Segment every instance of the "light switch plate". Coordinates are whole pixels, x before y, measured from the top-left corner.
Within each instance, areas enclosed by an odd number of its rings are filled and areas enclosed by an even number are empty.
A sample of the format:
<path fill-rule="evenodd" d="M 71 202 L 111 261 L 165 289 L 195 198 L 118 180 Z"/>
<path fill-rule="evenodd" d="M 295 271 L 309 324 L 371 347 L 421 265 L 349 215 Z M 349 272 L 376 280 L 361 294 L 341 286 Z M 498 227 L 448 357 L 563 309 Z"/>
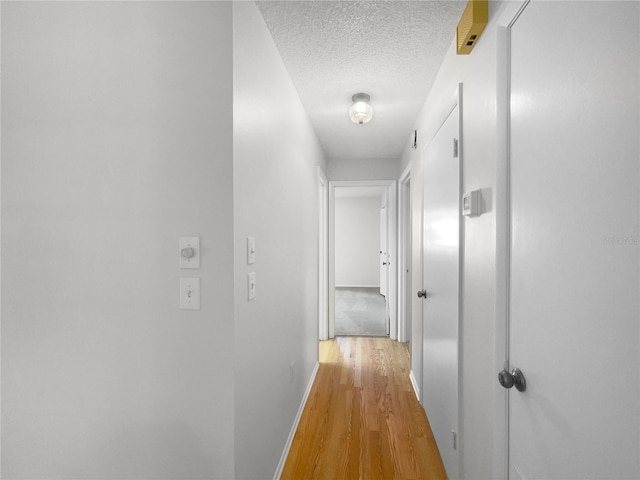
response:
<path fill-rule="evenodd" d="M 256 256 L 255 237 L 247 237 L 247 264 L 250 265 L 255 263 Z"/>
<path fill-rule="evenodd" d="M 200 278 L 180 278 L 180 309 L 196 310 L 200 310 Z"/>
<path fill-rule="evenodd" d="M 248 282 L 248 300 L 252 300 L 255 298 L 256 290 L 256 281 L 255 272 L 251 272 L 247 274 Z"/>
<path fill-rule="evenodd" d="M 191 236 L 189 237 L 179 237 L 179 260 L 181 269 L 200 269 L 200 240 L 198 236 Z"/>

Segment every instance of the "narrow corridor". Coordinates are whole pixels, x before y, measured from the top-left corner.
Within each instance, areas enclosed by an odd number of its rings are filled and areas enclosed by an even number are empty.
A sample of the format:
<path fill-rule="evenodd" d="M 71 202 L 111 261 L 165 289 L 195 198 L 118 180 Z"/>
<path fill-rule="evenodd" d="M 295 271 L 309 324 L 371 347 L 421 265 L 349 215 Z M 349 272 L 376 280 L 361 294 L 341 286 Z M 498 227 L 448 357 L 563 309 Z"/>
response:
<path fill-rule="evenodd" d="M 406 345 L 386 338 L 358 337 L 338 337 L 320 343 L 320 366 L 283 470 L 282 479 L 445 479 L 446 475 L 426 416 L 413 391 L 409 377 L 409 353 Z"/>

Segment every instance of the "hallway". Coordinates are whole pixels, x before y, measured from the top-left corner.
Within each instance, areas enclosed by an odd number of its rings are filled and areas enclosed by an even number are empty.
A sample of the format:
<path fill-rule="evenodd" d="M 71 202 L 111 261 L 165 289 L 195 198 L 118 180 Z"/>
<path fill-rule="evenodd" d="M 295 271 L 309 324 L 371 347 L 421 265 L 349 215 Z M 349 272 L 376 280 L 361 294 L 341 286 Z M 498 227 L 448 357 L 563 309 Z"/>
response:
<path fill-rule="evenodd" d="M 360 478 L 445 479 L 446 475 L 427 419 L 415 396 L 409 378 L 409 354 L 406 345 L 386 338 L 339 337 L 320 343 L 320 366 L 291 447 L 281 479 L 356 479 Z"/>
<path fill-rule="evenodd" d="M 72 479 L 247 480 L 332 478 L 445 478 L 457 479 L 640 479 L 640 1 L 362 1 L 32 2 L 0 0 L 1 161 L 0 478 L 18 480 Z M 373 286 L 379 281 L 341 281 L 335 270 L 336 189 L 357 187 L 386 189 L 387 251 L 374 247 L 373 254 L 387 269 L 389 338 L 340 338 L 323 343 L 318 358 L 318 341 L 335 336 L 334 286 Z M 458 166 L 456 219 L 440 217 L 434 186 L 445 188 L 433 163 L 441 149 Z M 489 8 L 470 54 L 458 55 L 457 29 L 466 3 Z M 370 97 L 371 122 L 359 124 L 350 117 L 362 92 Z M 458 267 L 440 276 L 431 257 L 448 260 L 457 243 Z M 441 137 L 445 123 L 457 108 L 459 136 Z M 446 299 L 458 310 L 440 318 L 436 306 Z M 612 390 L 611 372 L 624 372 L 623 383 Z M 360 216 L 345 219 L 357 234 Z M 197 248 L 183 248 L 184 240 L 197 238 Z"/>

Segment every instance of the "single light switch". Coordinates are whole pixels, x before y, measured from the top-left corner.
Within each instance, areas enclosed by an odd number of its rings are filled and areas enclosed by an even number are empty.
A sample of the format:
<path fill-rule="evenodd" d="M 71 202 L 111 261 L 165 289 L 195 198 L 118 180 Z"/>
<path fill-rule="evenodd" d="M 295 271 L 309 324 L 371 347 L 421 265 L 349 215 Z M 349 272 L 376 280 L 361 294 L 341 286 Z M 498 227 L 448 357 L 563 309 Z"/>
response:
<path fill-rule="evenodd" d="M 247 264 L 250 265 L 255 263 L 255 255 L 256 251 L 255 242 L 255 238 L 253 237 L 247 237 Z"/>
<path fill-rule="evenodd" d="M 200 240 L 198 236 L 194 236 L 192 237 L 179 237 L 179 260 L 181 269 L 200 269 Z"/>
<path fill-rule="evenodd" d="M 199 310 L 200 308 L 200 278 L 180 278 L 180 309 Z"/>
<path fill-rule="evenodd" d="M 251 272 L 249 273 L 248 274 L 248 300 L 251 300 L 255 298 L 256 280 L 255 272 Z"/>

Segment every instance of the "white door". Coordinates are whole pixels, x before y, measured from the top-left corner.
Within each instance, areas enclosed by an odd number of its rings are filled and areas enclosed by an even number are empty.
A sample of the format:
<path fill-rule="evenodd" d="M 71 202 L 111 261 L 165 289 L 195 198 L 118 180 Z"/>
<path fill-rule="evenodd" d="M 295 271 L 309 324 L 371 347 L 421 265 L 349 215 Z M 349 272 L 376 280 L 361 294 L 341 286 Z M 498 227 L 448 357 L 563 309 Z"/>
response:
<path fill-rule="evenodd" d="M 509 366 L 503 375 L 520 368 L 526 381 L 526 391 L 509 390 L 509 479 L 639 479 L 639 408 L 639 206 L 639 2 L 531 2 L 511 28 L 511 155 L 510 159 L 511 201 Z"/>
<path fill-rule="evenodd" d="M 380 283 L 380 294 L 386 297 L 387 295 L 388 273 L 388 259 L 389 257 L 388 252 L 387 229 L 387 213 L 386 208 L 382 207 L 380 211 L 380 252 L 379 261 Z"/>
<path fill-rule="evenodd" d="M 460 169 L 456 146 L 459 136 L 459 113 L 456 105 L 438 132 L 422 153 L 424 181 L 423 256 L 423 397 L 424 406 L 449 478 L 454 479 L 458 478 L 457 434 L 458 430 L 458 364 L 459 284 L 460 230 Z"/>

